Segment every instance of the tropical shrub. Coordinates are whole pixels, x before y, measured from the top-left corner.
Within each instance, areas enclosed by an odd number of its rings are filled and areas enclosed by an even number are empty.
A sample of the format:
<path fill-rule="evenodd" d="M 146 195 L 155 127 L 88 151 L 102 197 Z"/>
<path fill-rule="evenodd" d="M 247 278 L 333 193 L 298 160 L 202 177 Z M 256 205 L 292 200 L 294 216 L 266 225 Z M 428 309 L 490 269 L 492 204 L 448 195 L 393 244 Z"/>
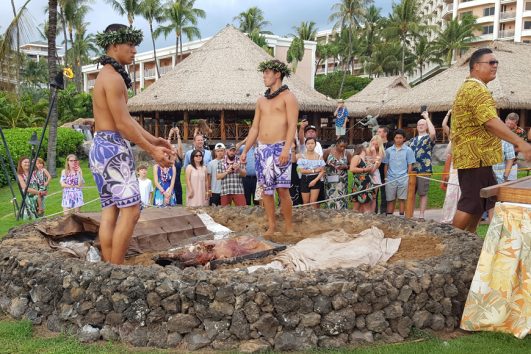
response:
<path fill-rule="evenodd" d="M 347 75 L 344 85 L 341 97 L 338 97 L 340 87 L 343 74 L 343 71 L 335 71 L 326 75 L 317 75 L 315 78 L 315 89 L 321 93 L 332 98 L 339 98 L 346 99 L 362 90 L 373 80 L 369 78 Z"/>
<path fill-rule="evenodd" d="M 31 147 L 29 141 L 34 131 L 39 139 L 42 132 L 41 128 L 16 128 L 14 129 L 7 129 L 3 130 L 10 153 L 16 168 L 19 159 L 23 156 L 29 157 L 31 154 Z M 84 139 L 83 134 L 70 128 L 58 128 L 57 135 L 57 162 L 58 166 L 64 166 L 66 156 L 71 153 L 82 154 L 81 145 Z M 39 155 L 46 161 L 48 138 L 48 131 L 47 129 Z M 11 170 L 8 164 L 7 156 L 4 145 L 0 145 L 0 155 L 3 159 L 11 176 Z M 0 171 L 0 186 L 5 186 L 7 183 L 4 171 Z"/>

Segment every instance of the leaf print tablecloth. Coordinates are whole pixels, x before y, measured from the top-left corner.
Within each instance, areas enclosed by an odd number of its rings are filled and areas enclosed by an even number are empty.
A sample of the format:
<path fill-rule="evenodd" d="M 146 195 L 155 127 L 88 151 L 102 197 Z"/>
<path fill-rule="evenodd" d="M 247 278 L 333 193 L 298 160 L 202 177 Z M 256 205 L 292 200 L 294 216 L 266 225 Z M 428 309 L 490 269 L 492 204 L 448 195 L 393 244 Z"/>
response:
<path fill-rule="evenodd" d="M 529 332 L 531 328 L 531 204 L 497 203 L 494 212 L 494 216 L 487 233 L 465 306 L 460 328 L 471 331 L 494 331 L 510 333 L 519 338 L 524 338 Z"/>

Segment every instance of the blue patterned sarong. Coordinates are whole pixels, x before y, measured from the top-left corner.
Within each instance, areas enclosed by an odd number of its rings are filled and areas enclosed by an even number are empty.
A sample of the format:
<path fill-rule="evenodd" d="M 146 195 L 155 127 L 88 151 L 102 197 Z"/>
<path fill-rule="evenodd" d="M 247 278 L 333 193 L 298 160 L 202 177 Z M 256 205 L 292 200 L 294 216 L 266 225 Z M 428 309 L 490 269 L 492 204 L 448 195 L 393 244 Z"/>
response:
<path fill-rule="evenodd" d="M 99 192 L 102 208 L 115 205 L 119 208 L 123 208 L 135 205 L 140 203 L 140 197 L 139 184 L 136 176 L 134 159 L 128 142 L 122 138 L 118 132 L 110 131 L 96 131 L 94 138 L 89 154 L 90 167 Z"/>
<path fill-rule="evenodd" d="M 257 181 L 263 188 L 263 193 L 266 195 L 273 195 L 276 188 L 290 188 L 291 184 L 291 170 L 292 166 L 291 159 L 291 151 L 290 153 L 287 164 L 283 166 L 279 166 L 279 157 L 286 142 L 279 142 L 272 144 L 266 144 L 258 143 L 258 146 L 255 151 L 255 164 L 257 177 Z"/>

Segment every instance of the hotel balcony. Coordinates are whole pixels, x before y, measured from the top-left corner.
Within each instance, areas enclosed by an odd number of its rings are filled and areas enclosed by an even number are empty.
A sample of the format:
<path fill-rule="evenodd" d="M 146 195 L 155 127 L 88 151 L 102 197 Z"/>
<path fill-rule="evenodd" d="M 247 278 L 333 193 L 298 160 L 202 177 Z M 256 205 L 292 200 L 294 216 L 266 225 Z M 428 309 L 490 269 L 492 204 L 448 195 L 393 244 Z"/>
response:
<path fill-rule="evenodd" d="M 446 20 L 451 20 L 453 16 L 453 4 L 446 4 L 443 9 L 442 14 L 442 18 Z"/>
<path fill-rule="evenodd" d="M 500 22 L 504 22 L 514 20 L 516 17 L 516 12 L 514 11 L 510 11 L 512 12 L 501 12 L 500 15 Z"/>
<path fill-rule="evenodd" d="M 144 79 L 149 79 L 156 78 L 156 68 L 152 68 L 148 69 L 144 69 Z"/>
<path fill-rule="evenodd" d="M 505 39 L 514 38 L 515 31 L 511 29 L 512 30 L 500 30 L 499 33 L 499 38 L 501 39 Z"/>
<path fill-rule="evenodd" d="M 161 76 L 167 73 L 173 69 L 174 68 L 170 65 L 171 66 L 163 66 L 159 67 L 160 73 Z"/>

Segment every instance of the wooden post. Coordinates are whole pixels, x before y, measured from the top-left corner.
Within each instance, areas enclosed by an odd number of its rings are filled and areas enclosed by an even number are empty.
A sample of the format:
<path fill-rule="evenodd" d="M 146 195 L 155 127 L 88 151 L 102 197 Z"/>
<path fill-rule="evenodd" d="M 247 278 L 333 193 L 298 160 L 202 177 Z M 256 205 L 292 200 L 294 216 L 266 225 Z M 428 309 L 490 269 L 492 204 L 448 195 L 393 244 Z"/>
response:
<path fill-rule="evenodd" d="M 399 116 L 398 123 L 398 127 L 399 129 L 402 128 L 403 124 L 403 116 L 401 113 Z"/>
<path fill-rule="evenodd" d="M 160 118 L 158 110 L 156 113 L 155 111 L 155 131 L 154 133 L 155 137 L 159 137 L 160 135 Z"/>
<path fill-rule="evenodd" d="M 184 130 L 183 134 L 183 138 L 186 143 L 188 141 L 189 133 L 189 113 L 188 111 L 184 111 L 184 115 L 183 130 Z"/>
<path fill-rule="evenodd" d="M 416 178 L 417 180 L 416 172 L 411 172 L 413 173 L 409 176 L 408 183 L 408 190 L 406 203 L 405 210 L 405 217 L 409 219 L 413 217 L 414 213 L 416 197 L 415 193 L 416 185 Z"/>
<path fill-rule="evenodd" d="M 352 145 L 354 140 L 354 127 L 353 129 L 355 122 L 355 118 L 349 118 L 349 134 L 348 132 L 349 145 Z"/>
<path fill-rule="evenodd" d="M 239 140 L 239 127 L 238 123 L 235 123 L 235 139 L 237 143 Z"/>
<path fill-rule="evenodd" d="M 144 115 L 145 114 L 141 113 L 139 119 L 139 123 L 141 126 L 141 127 L 145 129 L 144 123 L 145 123 L 144 119 Z"/>
<path fill-rule="evenodd" d="M 220 114 L 220 121 L 221 139 L 224 143 L 226 140 L 225 121 L 225 113 L 223 109 Z"/>
<path fill-rule="evenodd" d="M 525 128 L 527 125 L 527 121 L 528 121 L 525 109 L 521 109 L 520 112 L 519 116 L 520 116 L 519 124 L 521 128 Z"/>

